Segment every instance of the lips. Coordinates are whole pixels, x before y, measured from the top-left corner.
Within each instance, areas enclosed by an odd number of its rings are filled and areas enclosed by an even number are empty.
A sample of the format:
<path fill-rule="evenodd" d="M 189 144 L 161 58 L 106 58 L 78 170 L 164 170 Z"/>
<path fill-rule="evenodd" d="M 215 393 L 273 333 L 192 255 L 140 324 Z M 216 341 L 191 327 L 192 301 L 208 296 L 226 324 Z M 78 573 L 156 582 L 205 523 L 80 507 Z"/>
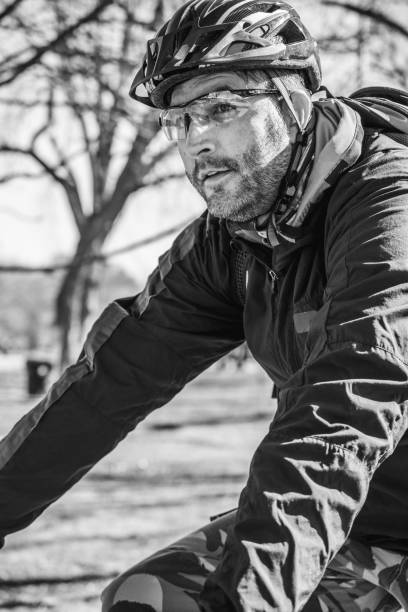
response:
<path fill-rule="evenodd" d="M 207 179 L 216 178 L 231 171 L 229 168 L 219 168 L 215 169 L 208 169 L 199 173 L 199 180 L 204 183 Z"/>

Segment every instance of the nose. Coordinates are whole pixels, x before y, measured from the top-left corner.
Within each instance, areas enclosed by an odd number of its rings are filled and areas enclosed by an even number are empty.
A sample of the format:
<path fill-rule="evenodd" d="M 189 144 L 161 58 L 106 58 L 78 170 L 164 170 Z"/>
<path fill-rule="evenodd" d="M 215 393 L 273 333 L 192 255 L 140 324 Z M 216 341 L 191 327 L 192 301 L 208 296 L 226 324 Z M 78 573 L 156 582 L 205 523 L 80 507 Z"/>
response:
<path fill-rule="evenodd" d="M 191 121 L 188 126 L 185 142 L 185 151 L 189 157 L 195 159 L 204 154 L 209 154 L 215 151 L 216 147 L 215 138 L 215 132 L 212 126 L 206 125 L 201 125 L 194 121 Z"/>

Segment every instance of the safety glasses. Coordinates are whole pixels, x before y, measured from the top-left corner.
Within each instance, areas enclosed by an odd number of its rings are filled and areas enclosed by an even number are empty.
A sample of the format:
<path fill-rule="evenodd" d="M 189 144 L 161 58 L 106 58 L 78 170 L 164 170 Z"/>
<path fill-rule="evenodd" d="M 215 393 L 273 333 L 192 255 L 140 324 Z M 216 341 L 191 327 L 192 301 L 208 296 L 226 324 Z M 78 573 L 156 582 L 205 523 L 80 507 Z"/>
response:
<path fill-rule="evenodd" d="M 251 106 L 251 97 L 266 94 L 280 94 L 279 89 L 250 89 L 246 90 L 229 90 L 213 92 L 208 94 L 181 107 L 175 107 L 164 110 L 160 113 L 159 123 L 169 141 L 181 141 L 185 140 L 190 126 L 193 121 L 198 125 L 206 128 L 212 125 L 221 125 L 229 123 L 241 117 L 248 111 Z"/>

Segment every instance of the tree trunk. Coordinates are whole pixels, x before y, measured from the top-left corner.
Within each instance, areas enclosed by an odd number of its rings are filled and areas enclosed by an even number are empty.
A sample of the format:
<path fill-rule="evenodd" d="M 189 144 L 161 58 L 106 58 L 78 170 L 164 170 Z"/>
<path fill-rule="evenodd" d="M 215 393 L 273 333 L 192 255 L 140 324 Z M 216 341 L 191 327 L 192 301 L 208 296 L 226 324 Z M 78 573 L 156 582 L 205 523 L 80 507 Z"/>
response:
<path fill-rule="evenodd" d="M 98 262 L 90 262 L 88 258 L 100 254 L 103 245 L 113 225 L 114 219 L 107 220 L 100 214 L 90 217 L 82 232 L 74 257 L 62 281 L 56 300 L 55 323 L 59 332 L 60 340 L 60 368 L 64 368 L 72 361 L 73 353 L 73 334 L 75 328 L 80 329 L 85 320 L 87 306 L 92 290 L 92 277 L 94 264 L 98 267 Z"/>
<path fill-rule="evenodd" d="M 77 340 L 82 344 L 88 331 L 89 331 L 95 313 L 99 307 L 99 303 L 97 298 L 101 275 L 104 265 L 97 261 L 84 265 L 79 297 L 78 328 Z M 97 248 L 94 246 L 92 251 L 95 255 L 100 254 L 102 245 L 98 243 Z"/>
<path fill-rule="evenodd" d="M 69 269 L 63 280 L 58 293 L 56 303 L 56 309 L 55 324 L 58 330 L 60 343 L 59 352 L 60 356 L 59 361 L 59 365 L 61 369 L 65 368 L 71 361 L 72 356 L 71 335 L 72 325 L 74 317 L 75 299 L 81 270 L 80 266 L 76 266 Z"/>

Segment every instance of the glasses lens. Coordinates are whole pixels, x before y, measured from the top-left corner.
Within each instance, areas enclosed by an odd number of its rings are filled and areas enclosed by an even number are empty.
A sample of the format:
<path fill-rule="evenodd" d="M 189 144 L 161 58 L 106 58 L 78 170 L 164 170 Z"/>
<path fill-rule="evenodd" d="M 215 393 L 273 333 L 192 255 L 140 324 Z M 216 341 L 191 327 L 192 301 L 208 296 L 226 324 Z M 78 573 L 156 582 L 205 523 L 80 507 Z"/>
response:
<path fill-rule="evenodd" d="M 217 92 L 204 98 L 198 99 L 183 107 L 176 107 L 168 109 L 162 112 L 160 116 L 160 123 L 166 135 L 169 140 L 185 140 L 189 125 L 193 121 L 198 125 L 206 127 L 212 124 L 220 125 L 231 122 L 246 113 L 250 106 L 250 102 L 248 98 L 244 98 L 234 93 L 224 92 L 220 94 Z"/>
<path fill-rule="evenodd" d="M 184 140 L 186 134 L 185 121 L 184 116 L 186 111 L 182 108 L 174 108 L 162 111 L 160 115 L 160 124 L 167 138 L 171 141 Z"/>

